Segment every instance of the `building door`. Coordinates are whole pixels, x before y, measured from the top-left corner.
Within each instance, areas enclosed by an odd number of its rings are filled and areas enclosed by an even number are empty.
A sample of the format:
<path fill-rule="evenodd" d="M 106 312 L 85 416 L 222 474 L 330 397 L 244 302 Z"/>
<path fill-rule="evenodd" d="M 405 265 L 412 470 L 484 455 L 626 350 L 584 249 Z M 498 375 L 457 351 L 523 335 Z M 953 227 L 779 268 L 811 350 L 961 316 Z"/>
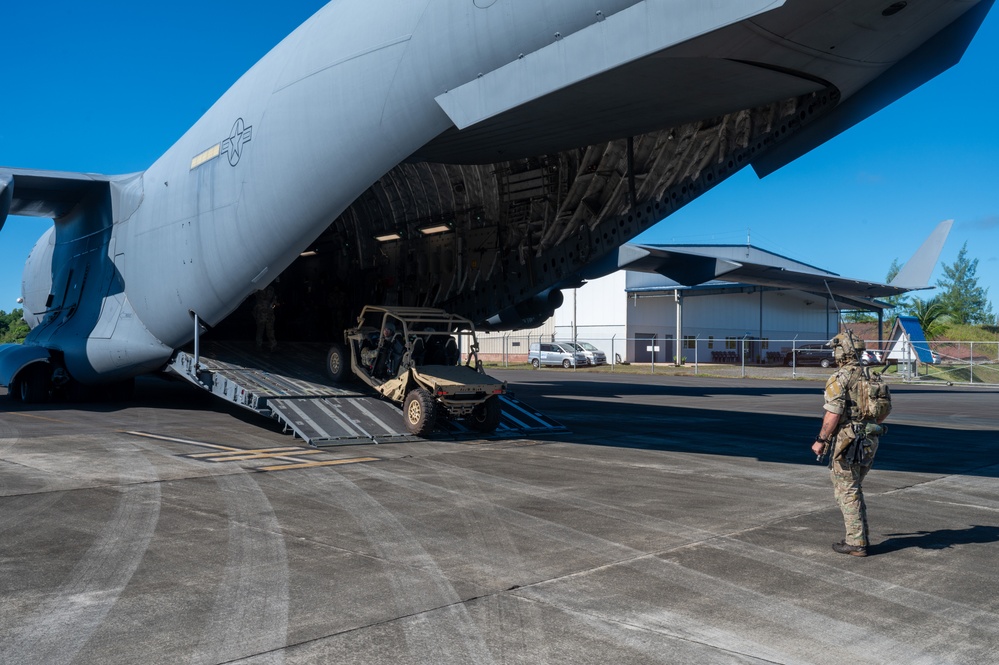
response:
<path fill-rule="evenodd" d="M 654 351 L 649 348 L 654 349 L 658 344 L 658 338 L 656 334 L 640 333 L 636 333 L 635 340 L 635 346 L 634 361 L 638 363 L 652 363 Z"/>

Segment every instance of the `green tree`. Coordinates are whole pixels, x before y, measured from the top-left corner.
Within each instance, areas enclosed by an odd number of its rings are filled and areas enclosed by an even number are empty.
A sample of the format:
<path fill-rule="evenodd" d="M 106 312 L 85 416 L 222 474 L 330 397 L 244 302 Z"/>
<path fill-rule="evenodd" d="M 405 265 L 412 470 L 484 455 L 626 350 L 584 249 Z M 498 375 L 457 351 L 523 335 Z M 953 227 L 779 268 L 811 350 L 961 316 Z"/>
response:
<path fill-rule="evenodd" d="M 854 323 L 865 323 L 876 322 L 877 319 L 875 315 L 865 310 L 851 310 L 844 313 L 843 317 L 847 322 Z"/>
<path fill-rule="evenodd" d="M 904 309 L 907 314 L 916 317 L 928 339 L 933 339 L 943 334 L 947 330 L 943 318 L 944 312 L 939 296 L 926 301 L 914 297 Z"/>
<path fill-rule="evenodd" d="M 982 324 L 991 323 L 994 319 L 988 297 L 988 289 L 980 286 L 976 274 L 979 259 L 969 260 L 967 256 L 967 242 L 965 242 L 953 264 L 943 266 L 944 276 L 936 283 L 942 290 L 937 298 L 944 312 L 955 324 Z"/>
<path fill-rule="evenodd" d="M 18 343 L 23 342 L 29 331 L 27 324 L 23 320 L 23 309 L 15 309 L 9 314 L 0 309 L 0 343 Z"/>

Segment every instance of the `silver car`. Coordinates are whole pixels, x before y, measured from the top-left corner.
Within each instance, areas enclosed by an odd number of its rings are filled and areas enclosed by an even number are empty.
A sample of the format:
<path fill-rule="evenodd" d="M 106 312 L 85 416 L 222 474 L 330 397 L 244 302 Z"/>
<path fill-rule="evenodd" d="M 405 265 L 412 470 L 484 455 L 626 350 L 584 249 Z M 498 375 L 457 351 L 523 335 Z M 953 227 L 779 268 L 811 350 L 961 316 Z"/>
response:
<path fill-rule="evenodd" d="M 532 343 L 529 348 L 528 360 L 535 368 L 539 368 L 543 365 L 556 366 L 560 365 L 565 368 L 575 367 L 588 364 L 586 355 L 580 351 L 576 351 L 569 343 Z"/>
<path fill-rule="evenodd" d="M 577 343 L 568 343 L 568 346 L 573 346 L 579 352 L 583 353 L 587 359 L 587 364 L 592 365 L 601 365 L 607 363 L 606 354 L 588 342 L 579 342 Z"/>

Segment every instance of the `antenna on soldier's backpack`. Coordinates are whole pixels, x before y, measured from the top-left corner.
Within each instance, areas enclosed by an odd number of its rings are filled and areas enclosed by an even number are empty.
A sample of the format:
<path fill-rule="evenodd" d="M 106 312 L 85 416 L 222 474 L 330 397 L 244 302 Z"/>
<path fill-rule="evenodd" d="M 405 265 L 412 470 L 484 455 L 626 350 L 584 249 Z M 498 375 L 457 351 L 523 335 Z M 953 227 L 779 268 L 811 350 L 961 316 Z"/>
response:
<path fill-rule="evenodd" d="M 845 320 L 842 314 L 842 311 L 839 307 L 832 293 L 831 289 L 827 280 L 822 280 L 825 286 L 830 299 L 837 311 L 840 326 L 843 330 L 847 330 Z"/>

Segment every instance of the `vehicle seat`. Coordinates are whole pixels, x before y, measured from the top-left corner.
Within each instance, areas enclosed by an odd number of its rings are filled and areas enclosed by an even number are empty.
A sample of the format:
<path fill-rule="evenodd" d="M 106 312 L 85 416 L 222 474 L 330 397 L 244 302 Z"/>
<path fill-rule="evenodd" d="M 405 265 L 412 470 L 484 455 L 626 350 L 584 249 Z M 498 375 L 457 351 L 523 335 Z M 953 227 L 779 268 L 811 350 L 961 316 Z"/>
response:
<path fill-rule="evenodd" d="M 444 364 L 450 366 L 457 365 L 460 360 L 460 353 L 456 342 L 453 337 L 448 337 L 445 343 L 443 351 L 444 360 Z"/>
<path fill-rule="evenodd" d="M 410 353 L 410 359 L 413 366 L 418 366 L 423 364 L 426 351 L 426 346 L 422 337 L 416 337 L 411 344 Z"/>

